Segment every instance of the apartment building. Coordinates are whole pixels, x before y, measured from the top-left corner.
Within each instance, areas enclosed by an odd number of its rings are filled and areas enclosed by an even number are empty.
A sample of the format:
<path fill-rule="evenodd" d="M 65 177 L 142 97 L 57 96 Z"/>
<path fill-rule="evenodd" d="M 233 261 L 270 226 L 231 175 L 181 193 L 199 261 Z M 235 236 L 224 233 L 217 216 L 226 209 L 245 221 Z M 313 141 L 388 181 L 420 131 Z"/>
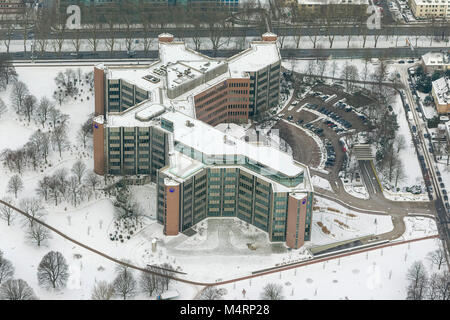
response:
<path fill-rule="evenodd" d="M 446 19 L 450 18 L 450 0 L 409 0 L 409 3 L 411 10 L 416 18 L 437 18 Z"/>
<path fill-rule="evenodd" d="M 0 15 L 4 15 L 9 16 L 9 15 L 14 16 L 23 13 L 25 9 L 25 1 L 21 0 L 0 0 Z"/>
<path fill-rule="evenodd" d="M 331 11 L 337 15 L 344 15 L 342 14 L 351 15 L 366 14 L 366 11 L 369 4 L 369 0 L 288 0 L 287 3 L 297 3 L 300 13 L 313 14 L 318 16 L 326 13 Z"/>
<path fill-rule="evenodd" d="M 443 115 L 450 113 L 450 78 L 446 77 L 442 77 L 432 82 L 432 94 L 438 114 Z"/>
<path fill-rule="evenodd" d="M 165 235 L 176 235 L 209 217 L 236 217 L 268 233 L 270 241 L 285 242 L 290 248 L 298 248 L 311 239 L 313 189 L 307 167 L 293 160 L 292 156 L 275 148 L 256 143 L 248 143 L 214 128 L 218 123 L 247 121 L 250 117 L 278 104 L 281 61 L 275 35 L 266 32 L 260 41 L 252 42 L 250 48 L 228 59 L 213 59 L 189 49 L 181 42 L 175 42 L 171 34 L 160 34 L 159 39 L 159 60 L 147 66 L 108 66 L 101 64 L 94 68 L 95 96 L 94 145 L 94 171 L 99 174 L 148 176 L 157 186 L 156 208 L 158 221 L 163 224 Z"/>

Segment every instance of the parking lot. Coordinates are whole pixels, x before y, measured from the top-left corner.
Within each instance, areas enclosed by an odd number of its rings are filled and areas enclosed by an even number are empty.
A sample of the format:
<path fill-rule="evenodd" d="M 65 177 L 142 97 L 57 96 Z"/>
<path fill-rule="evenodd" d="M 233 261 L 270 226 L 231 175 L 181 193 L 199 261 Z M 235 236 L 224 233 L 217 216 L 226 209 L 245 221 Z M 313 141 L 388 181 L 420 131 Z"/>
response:
<path fill-rule="evenodd" d="M 317 167 L 320 163 L 320 148 L 315 141 L 308 134 L 314 135 L 321 139 L 327 152 L 325 164 L 325 168 L 331 171 L 334 167 L 338 171 L 345 159 L 345 149 L 343 149 L 343 144 L 338 140 L 345 135 L 354 132 L 370 131 L 371 125 L 366 116 L 361 115 L 358 111 L 369 104 L 374 102 L 371 99 L 362 95 L 355 96 L 345 93 L 340 86 L 317 85 L 302 99 L 294 99 L 278 116 L 296 125 L 289 125 L 288 123 L 281 121 L 273 128 L 279 128 L 281 137 L 287 141 L 292 147 L 295 159 L 312 167 Z M 307 133 L 302 132 L 302 129 L 307 131 Z"/>

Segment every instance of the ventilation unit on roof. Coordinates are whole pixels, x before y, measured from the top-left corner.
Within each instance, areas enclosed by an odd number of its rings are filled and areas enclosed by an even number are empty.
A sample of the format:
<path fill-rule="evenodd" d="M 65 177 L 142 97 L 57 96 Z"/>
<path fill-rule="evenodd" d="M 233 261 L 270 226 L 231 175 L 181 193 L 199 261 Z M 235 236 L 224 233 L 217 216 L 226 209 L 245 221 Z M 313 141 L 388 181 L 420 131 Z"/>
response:
<path fill-rule="evenodd" d="M 187 127 L 193 127 L 194 126 L 194 122 L 193 124 L 190 120 L 186 120 L 186 123 L 185 123 Z"/>
<path fill-rule="evenodd" d="M 210 66 L 210 62 L 208 62 L 203 65 L 205 66 Z"/>

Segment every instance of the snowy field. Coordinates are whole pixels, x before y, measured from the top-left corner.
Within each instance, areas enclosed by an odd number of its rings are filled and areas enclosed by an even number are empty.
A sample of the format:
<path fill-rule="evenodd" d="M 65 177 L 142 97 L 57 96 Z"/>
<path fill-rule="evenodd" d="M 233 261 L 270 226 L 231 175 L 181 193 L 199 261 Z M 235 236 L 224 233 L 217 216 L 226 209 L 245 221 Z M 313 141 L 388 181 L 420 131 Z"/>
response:
<path fill-rule="evenodd" d="M 308 245 L 322 245 L 335 242 L 352 239 L 364 236 L 381 234 L 393 230 L 393 224 L 390 216 L 382 215 L 364 214 L 350 210 L 332 201 L 317 197 L 318 202 L 314 206 L 318 208 L 313 213 L 313 223 L 311 243 Z M 323 231 L 321 226 L 325 226 L 329 233 Z"/>
<path fill-rule="evenodd" d="M 366 61 L 363 59 L 331 59 L 325 61 L 326 65 L 325 66 L 323 76 L 341 78 L 343 70 L 346 64 L 353 65 L 357 68 L 359 76 L 359 80 L 364 80 L 364 72 L 367 76 L 366 81 L 370 81 L 370 75 L 374 73 L 379 63 L 378 61 L 367 61 L 367 71 L 366 68 Z M 300 59 L 290 60 L 286 59 L 282 61 L 282 66 L 289 70 L 295 70 L 293 72 L 308 73 L 308 66 L 312 60 L 308 59 Z M 387 66 L 387 71 L 390 72 L 393 70 L 393 66 L 389 64 Z M 312 74 L 320 74 L 319 70 L 313 70 Z M 334 74 L 332 73 L 334 68 Z"/>
<path fill-rule="evenodd" d="M 433 271 L 437 271 L 437 267 L 432 267 L 426 256 L 430 252 L 436 250 L 438 246 L 438 240 L 430 239 L 397 246 L 389 247 L 325 262 L 314 264 L 238 282 L 219 287 L 226 289 L 227 293 L 225 299 L 259 299 L 263 288 L 268 283 L 274 283 L 282 285 L 285 299 L 300 300 L 307 299 L 314 300 L 318 299 L 349 300 L 359 299 L 366 300 L 405 300 L 407 287 L 406 271 L 415 261 L 422 260 L 426 267 L 429 275 Z M 244 298 L 242 292 L 243 288 L 247 292 Z"/>
<path fill-rule="evenodd" d="M 399 182 L 398 186 L 401 189 L 406 186 L 411 186 L 419 184 L 424 184 L 422 174 L 416 152 L 412 141 L 412 137 L 410 129 L 408 125 L 408 121 L 402 104 L 401 97 L 396 93 L 395 101 L 392 105 L 393 109 L 397 116 L 397 120 L 399 127 L 396 138 L 403 136 L 405 140 L 404 148 L 400 150 L 399 159 L 401 159 L 403 165 L 405 176 L 403 180 Z"/>

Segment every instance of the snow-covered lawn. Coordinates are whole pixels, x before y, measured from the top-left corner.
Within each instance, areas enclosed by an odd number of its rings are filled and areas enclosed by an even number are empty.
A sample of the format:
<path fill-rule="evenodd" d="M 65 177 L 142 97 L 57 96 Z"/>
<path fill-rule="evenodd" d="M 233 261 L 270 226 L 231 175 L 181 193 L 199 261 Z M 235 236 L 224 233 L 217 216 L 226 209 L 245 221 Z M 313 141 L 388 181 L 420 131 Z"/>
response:
<path fill-rule="evenodd" d="M 404 187 L 424 184 L 422 174 L 417 156 L 412 139 L 412 135 L 408 123 L 407 116 L 405 115 L 405 111 L 402 104 L 401 97 L 397 94 L 396 94 L 394 103 L 392 105 L 394 111 L 397 116 L 397 120 L 399 127 L 396 136 L 397 140 L 401 136 L 403 136 L 405 140 L 404 148 L 400 149 L 399 158 L 402 162 L 404 170 L 404 178 L 397 184 L 401 191 Z"/>
<path fill-rule="evenodd" d="M 350 210 L 332 201 L 317 197 L 315 206 L 318 209 L 313 211 L 313 223 L 311 243 L 309 245 L 313 246 L 326 244 L 365 236 L 385 233 L 391 231 L 393 227 L 391 216 L 383 215 L 364 214 Z M 320 225 L 325 226 L 329 233 L 324 233 Z"/>
<path fill-rule="evenodd" d="M 238 282 L 219 287 L 225 288 L 227 292 L 225 299 L 260 299 L 260 295 L 266 283 L 276 283 L 282 285 L 285 299 L 299 300 L 306 299 L 352 299 L 370 300 L 374 299 L 387 300 L 404 300 L 406 296 L 407 279 L 406 274 L 409 267 L 417 260 L 422 260 L 426 267 L 429 274 L 437 271 L 437 267 L 432 267 L 426 256 L 430 252 L 438 249 L 438 239 L 430 239 L 381 249 L 314 264 Z M 242 290 L 246 291 L 245 298 L 243 297 Z"/>

